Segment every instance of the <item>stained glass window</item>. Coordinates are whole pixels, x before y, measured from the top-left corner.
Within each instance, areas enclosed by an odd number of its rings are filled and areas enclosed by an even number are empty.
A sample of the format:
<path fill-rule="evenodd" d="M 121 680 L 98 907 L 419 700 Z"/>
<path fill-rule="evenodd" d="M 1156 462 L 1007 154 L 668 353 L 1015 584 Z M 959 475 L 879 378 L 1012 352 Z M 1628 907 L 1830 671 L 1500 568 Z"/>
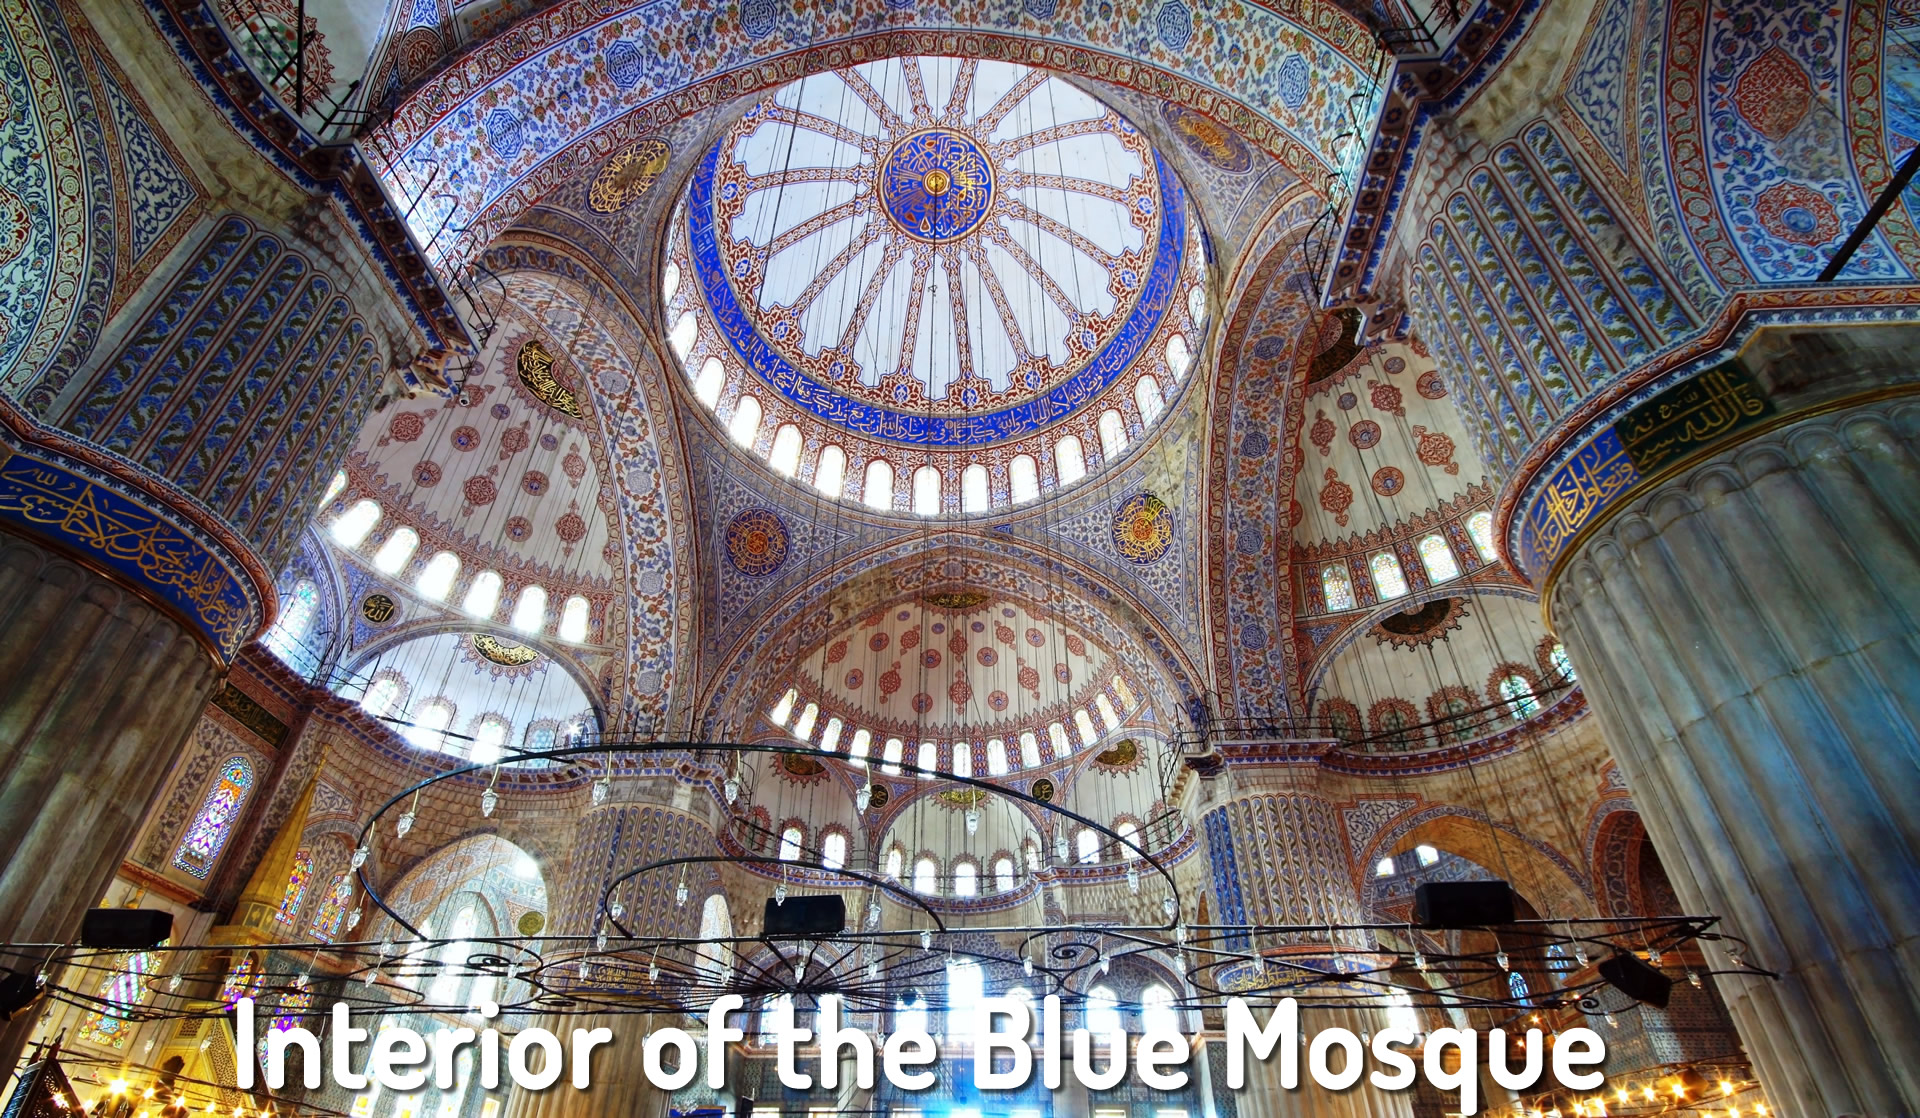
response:
<path fill-rule="evenodd" d="M 1381 552 L 1372 556 L 1369 565 L 1376 588 L 1382 600 L 1390 600 L 1406 595 L 1409 590 L 1404 574 L 1396 556 L 1390 552 Z"/>
<path fill-rule="evenodd" d="M 231 1007 L 241 999 L 251 994 L 256 970 L 256 958 L 251 954 L 244 954 L 232 968 L 223 983 L 219 993 L 219 998 L 223 1005 Z"/>
<path fill-rule="evenodd" d="M 1483 561 L 1490 563 L 1495 561 L 1499 558 L 1493 539 L 1492 516 L 1490 512 L 1483 511 L 1473 515 L 1467 522 L 1468 533 Z"/>
<path fill-rule="evenodd" d="M 146 979 L 156 963 L 156 955 L 149 952 L 135 952 L 123 956 L 118 960 L 115 972 L 104 980 L 97 992 L 102 1007 L 86 1016 L 77 1032 L 80 1039 L 118 1049 L 123 1048 L 134 1027 L 130 1013 L 142 1003 L 146 992 Z"/>
<path fill-rule="evenodd" d="M 778 851 L 778 859 L 784 861 L 793 861 L 799 858 L 804 840 L 804 834 L 797 825 L 791 825 L 783 830 Z"/>
<path fill-rule="evenodd" d="M 1336 564 L 1326 567 L 1322 572 L 1321 579 L 1327 609 L 1331 612 L 1354 608 L 1355 602 L 1351 581 L 1344 564 Z"/>
<path fill-rule="evenodd" d="M 308 935 L 317 942 L 331 943 L 339 933 L 344 914 L 343 906 L 333 890 L 329 889 L 323 896 L 320 904 L 309 926 Z"/>
<path fill-rule="evenodd" d="M 282 661 L 299 669 L 307 658 L 304 646 L 318 613 L 317 585 L 311 579 L 299 579 L 281 604 L 281 616 L 264 638 L 264 642 Z"/>
<path fill-rule="evenodd" d="M 1522 973 L 1516 970 L 1508 972 L 1508 986 L 1512 999 L 1522 1005 L 1530 1005 L 1530 990 L 1527 981 Z"/>
<path fill-rule="evenodd" d="M 253 772 L 244 758 L 232 757 L 223 764 L 197 815 L 184 834 L 174 858 L 174 865 L 201 879 L 206 878 L 229 837 L 233 826 L 251 790 Z"/>
<path fill-rule="evenodd" d="M 302 1018 L 312 1006 L 313 996 L 311 990 L 289 990 L 280 996 L 277 1011 L 270 1024 L 268 1034 L 263 1034 L 261 1042 L 263 1051 L 267 1035 L 274 1031 L 288 1030 L 299 1026 Z"/>
<path fill-rule="evenodd" d="M 1423 538 L 1418 545 L 1418 550 L 1430 580 L 1435 583 L 1448 581 L 1458 576 L 1460 572 L 1458 564 L 1450 547 L 1440 534 L 1432 534 Z"/>
<path fill-rule="evenodd" d="M 1560 679 L 1570 682 L 1577 680 L 1577 676 L 1573 669 L 1563 644 L 1555 643 L 1549 654 L 1549 661 Z"/>
<path fill-rule="evenodd" d="M 313 862 L 310 852 L 301 849 L 295 856 L 283 898 L 275 915 L 275 922 L 289 928 L 297 926 L 297 918 L 313 873 Z"/>
<path fill-rule="evenodd" d="M 1516 718 L 1529 717 L 1541 708 L 1530 684 L 1521 675 L 1515 674 L 1501 678 L 1498 687 L 1501 698 L 1505 701 Z"/>

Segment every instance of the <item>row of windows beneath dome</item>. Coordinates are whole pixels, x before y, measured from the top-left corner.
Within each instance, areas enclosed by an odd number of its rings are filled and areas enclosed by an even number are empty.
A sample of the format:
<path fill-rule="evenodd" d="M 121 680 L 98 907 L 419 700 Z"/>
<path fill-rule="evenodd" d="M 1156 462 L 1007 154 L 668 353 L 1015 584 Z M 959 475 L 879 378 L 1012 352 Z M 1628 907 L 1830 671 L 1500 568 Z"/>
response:
<path fill-rule="evenodd" d="M 414 590 L 429 601 L 444 602 L 449 598 L 461 576 L 462 562 L 453 552 L 440 550 L 421 566 L 414 580 Z M 384 513 L 379 503 L 370 499 L 362 499 L 341 513 L 328 527 L 329 536 L 343 548 L 356 549 L 365 543 Z M 402 526 L 389 533 L 372 555 L 372 565 L 385 575 L 400 576 L 413 559 L 421 540 L 414 528 Z M 494 619 L 500 608 L 504 582 L 498 571 L 482 570 L 469 581 L 461 601 L 461 610 L 476 617 Z M 540 634 L 548 624 L 548 592 L 538 584 L 528 584 L 516 596 L 507 624 L 523 633 Z M 589 637 L 590 606 L 585 596 L 571 595 L 561 608 L 557 631 L 558 638 L 579 644 Z"/>
<path fill-rule="evenodd" d="M 459 708 L 452 700 L 443 696 L 426 699 L 413 713 L 411 724 L 402 728 L 402 736 L 418 750 L 436 752 L 486 765 L 500 760 L 511 742 L 528 751 L 543 751 L 563 747 L 584 732 L 585 722 L 579 719 L 565 724 L 551 718 L 532 721 L 517 734 L 512 720 L 497 712 L 487 712 L 469 719 L 463 732 L 453 729 Z M 406 687 L 391 675 L 373 679 L 360 700 L 361 706 L 376 718 L 392 717 L 407 703 Z"/>
<path fill-rule="evenodd" d="M 844 737 L 848 759 L 863 767 L 874 750 L 874 736 L 870 730 L 850 726 L 837 715 L 829 715 L 822 724 L 820 704 L 808 702 L 795 714 L 800 695 L 791 687 L 767 714 L 772 723 L 788 730 L 796 740 L 830 753 L 837 752 Z M 1032 769 L 1070 755 L 1074 749 L 1073 736 L 1062 721 L 1054 721 L 1043 729 L 1051 753 L 1043 758 L 1040 731 L 1024 730 L 1016 738 L 1017 751 L 1003 737 L 988 738 L 984 744 L 985 776 L 1002 776 L 1016 768 Z M 949 772 L 960 777 L 974 777 L 973 743 L 958 740 L 948 747 L 931 740 L 918 742 L 913 763 L 921 771 L 921 779 L 931 779 L 932 772 Z M 1076 709 L 1071 717 L 1081 745 L 1091 747 L 1106 733 L 1119 728 L 1124 720 L 1112 697 L 1103 692 L 1095 694 L 1091 707 Z M 906 741 L 890 736 L 880 747 L 881 771 L 897 776 L 905 759 Z M 1133 706 L 1133 694 L 1122 677 L 1115 675 L 1111 683 L 1123 706 Z"/>
<path fill-rule="evenodd" d="M 1124 1007 L 1113 988 L 1102 983 L 1088 989 L 1081 1008 L 1082 1024 L 1102 1045 L 1115 1031 L 1139 1034 L 1182 1031 L 1182 1016 L 1171 988 L 1155 981 L 1142 989 L 1138 1001 Z M 956 960 L 947 964 L 944 1038 L 960 1045 L 970 1044 L 979 1025 L 977 1007 L 987 996 L 984 968 L 975 960 Z M 785 1031 L 806 1026 L 807 1010 L 797 1007 L 792 993 L 767 996 L 760 1002 L 757 1044 L 771 1047 Z M 925 998 L 913 990 L 895 1000 L 893 1029 L 932 1033 L 937 1025 Z M 1037 1043 L 1040 1036 L 1040 1016 L 1032 991 L 1015 985 L 994 996 L 1025 1002 L 1035 1026 L 1032 1039 Z M 837 994 L 819 995 L 820 1015 L 831 1013 L 846 1027 L 846 1011 Z M 1157 1109 L 1157 1118 L 1186 1117 L 1186 1110 Z M 1125 1029 L 1124 1018 L 1137 1015 L 1139 1024 L 1132 1030 Z M 754 1118 L 762 1117 L 762 1108 L 755 1107 Z M 771 1109 L 766 1118 L 774 1118 L 779 1112 Z M 904 1113 L 897 1106 L 892 1113 Z"/>
<path fill-rule="evenodd" d="M 1412 861 L 1422 868 L 1437 864 L 1440 856 L 1436 848 L 1430 845 L 1422 844 L 1414 848 Z M 1396 868 L 1396 859 L 1392 856 L 1382 857 L 1376 865 L 1375 872 L 1376 876 L 1383 877 L 1391 876 L 1402 870 L 1414 868 L 1406 864 L 1407 856 L 1402 854 L 1399 868 Z"/>
<path fill-rule="evenodd" d="M 1419 540 L 1416 549 L 1430 584 L 1440 584 L 1460 577 L 1462 569 L 1452 546 L 1441 533 L 1432 533 Z M 1373 553 L 1366 563 L 1379 601 L 1388 601 L 1407 595 L 1411 589 L 1397 554 L 1390 550 Z M 1358 605 L 1349 569 L 1343 561 L 1325 566 L 1320 573 L 1326 611 L 1337 612 L 1354 608 Z M 1496 562 L 1499 556 L 1492 539 L 1491 514 L 1483 511 L 1468 519 L 1467 528 L 1481 565 Z"/>

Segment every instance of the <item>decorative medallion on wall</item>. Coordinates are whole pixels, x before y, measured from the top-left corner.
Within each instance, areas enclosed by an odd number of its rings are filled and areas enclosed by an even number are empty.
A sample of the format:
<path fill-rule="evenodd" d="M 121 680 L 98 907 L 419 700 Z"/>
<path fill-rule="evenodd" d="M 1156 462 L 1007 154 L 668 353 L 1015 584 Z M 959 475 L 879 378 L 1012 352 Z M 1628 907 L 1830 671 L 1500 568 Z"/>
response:
<path fill-rule="evenodd" d="M 890 800 L 890 792 L 887 785 L 876 782 L 871 785 L 869 801 L 870 809 L 875 810 L 885 807 Z"/>
<path fill-rule="evenodd" d="M 989 792 L 980 788 L 968 786 L 958 788 L 946 789 L 937 794 L 937 800 L 945 806 L 955 809 L 977 808 L 983 805 L 989 798 Z"/>
<path fill-rule="evenodd" d="M 751 577 L 765 577 L 772 574 L 783 564 L 790 550 L 790 536 L 781 518 L 771 510 L 763 508 L 750 508 L 736 515 L 726 528 L 725 544 L 729 561 L 740 572 Z"/>
<path fill-rule="evenodd" d="M 1112 538 L 1115 546 L 1122 557 L 1136 564 L 1148 564 L 1161 559 L 1171 547 L 1173 536 L 1173 518 L 1167 505 L 1152 493 L 1138 493 L 1124 501 L 1113 515 Z"/>
<path fill-rule="evenodd" d="M 826 777 L 827 773 L 825 766 L 815 758 L 802 753 L 781 753 L 779 757 L 779 769 L 786 776 L 800 783 L 811 783 Z"/>
<path fill-rule="evenodd" d="M 524 936 L 535 936 L 545 929 L 546 923 L 543 913 L 536 911 L 529 911 L 522 914 L 517 923 L 517 930 Z"/>
<path fill-rule="evenodd" d="M 977 591 L 943 591 L 923 594 L 923 600 L 936 608 L 952 612 L 966 612 L 976 609 L 990 600 L 990 595 Z"/>
<path fill-rule="evenodd" d="M 1054 799 L 1056 792 L 1056 786 L 1050 778 L 1043 777 L 1034 781 L 1030 791 L 1033 797 L 1043 802 L 1050 802 Z"/>
<path fill-rule="evenodd" d="M 1459 628 L 1468 613 L 1464 598 L 1447 597 L 1434 600 L 1417 607 L 1392 614 L 1382 619 L 1374 626 L 1373 634 L 1378 642 L 1400 648 L 1418 648 L 1427 646 L 1443 638 L 1447 632 Z"/>
<path fill-rule="evenodd" d="M 1125 738 L 1094 756 L 1094 766 L 1117 773 L 1129 771 L 1138 766 L 1142 756 L 1137 740 L 1133 738 Z"/>
<path fill-rule="evenodd" d="M 895 224 L 910 237 L 937 242 L 956 240 L 972 232 L 986 216 L 994 197 L 994 174 L 986 154 L 969 136 L 945 128 L 931 128 L 905 137 L 891 150 L 878 174 L 882 205 Z"/>
<path fill-rule="evenodd" d="M 366 596 L 361 602 L 361 612 L 366 621 L 375 625 L 384 625 L 394 617 L 397 608 L 394 599 L 383 593 L 373 593 Z"/>
<path fill-rule="evenodd" d="M 671 151 L 666 143 L 658 139 L 647 139 L 610 158 L 597 174 L 589 188 L 588 203 L 593 212 L 612 215 L 644 195 L 655 183 L 667 167 Z"/>
<path fill-rule="evenodd" d="M 535 648 L 502 640 L 491 635 L 482 633 L 474 635 L 472 641 L 475 650 L 488 661 L 506 667 L 517 667 L 527 665 L 538 659 L 539 654 Z"/>
<path fill-rule="evenodd" d="M 552 371 L 556 359 L 537 339 L 523 344 L 517 360 L 517 368 L 520 381 L 535 397 L 548 406 L 574 419 L 583 419 L 575 394 L 557 381 Z"/>
<path fill-rule="evenodd" d="M 1833 204 L 1820 192 L 1797 183 L 1780 183 L 1760 193 L 1754 204 L 1761 224 L 1772 235 L 1786 241 L 1811 246 L 1826 245 L 1841 234 L 1841 223 Z"/>
<path fill-rule="evenodd" d="M 1208 164 L 1220 170 L 1234 174 L 1246 173 L 1252 166 L 1251 149 L 1237 133 L 1194 111 L 1170 102 L 1163 102 L 1161 112 L 1171 131 L 1192 151 Z"/>

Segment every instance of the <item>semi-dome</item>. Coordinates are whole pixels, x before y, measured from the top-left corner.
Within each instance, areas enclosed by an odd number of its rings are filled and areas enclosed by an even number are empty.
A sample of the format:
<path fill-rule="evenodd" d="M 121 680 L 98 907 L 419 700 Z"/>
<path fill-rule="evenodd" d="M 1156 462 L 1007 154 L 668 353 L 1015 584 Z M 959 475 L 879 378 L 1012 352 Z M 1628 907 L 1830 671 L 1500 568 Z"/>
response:
<path fill-rule="evenodd" d="M 1058 78 L 1013 64 L 927 57 L 888 60 L 803 79 L 748 110 L 697 163 L 672 226 L 662 290 L 669 336 L 699 399 L 715 411 L 735 441 L 758 452 L 778 471 L 882 510 L 972 514 L 1019 504 L 1084 477 L 1140 441 L 1175 401 L 1197 348 L 1206 308 L 1199 229 L 1181 183 L 1142 132 L 1105 104 Z"/>

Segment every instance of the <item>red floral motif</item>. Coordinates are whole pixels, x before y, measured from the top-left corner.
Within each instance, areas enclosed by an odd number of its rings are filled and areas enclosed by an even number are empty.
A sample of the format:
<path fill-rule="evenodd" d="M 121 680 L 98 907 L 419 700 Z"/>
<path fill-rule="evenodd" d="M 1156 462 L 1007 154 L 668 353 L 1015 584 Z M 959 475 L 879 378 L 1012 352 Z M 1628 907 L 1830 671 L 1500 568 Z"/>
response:
<path fill-rule="evenodd" d="M 577 513 L 569 511 L 558 519 L 555 524 L 555 531 L 561 540 L 570 545 L 577 543 L 583 538 L 586 532 L 586 523 Z"/>
<path fill-rule="evenodd" d="M 942 661 L 942 654 L 937 648 L 929 648 L 921 654 L 921 662 L 924 667 L 930 669 L 937 668 Z"/>
<path fill-rule="evenodd" d="M 1411 432 L 1417 443 L 1416 451 L 1419 462 L 1430 467 L 1441 467 L 1448 475 L 1458 475 L 1460 466 L 1452 460 L 1456 450 L 1456 445 L 1449 435 L 1439 432 L 1430 432 L 1423 426 L 1416 425 L 1411 428 Z"/>
<path fill-rule="evenodd" d="M 1069 653 L 1075 656 L 1084 657 L 1088 651 L 1084 640 L 1077 634 L 1069 633 L 1065 639 L 1065 644 Z"/>
<path fill-rule="evenodd" d="M 1734 108 L 1741 118 L 1763 136 L 1776 143 L 1782 140 L 1804 120 L 1814 101 L 1811 79 L 1798 61 L 1777 45 L 1763 53 L 1747 66 L 1735 82 L 1731 98 Z"/>
<path fill-rule="evenodd" d="M 957 707 L 965 706 L 973 696 L 973 690 L 964 675 L 959 675 L 951 684 L 948 689 L 948 696 L 952 704 Z"/>
<path fill-rule="evenodd" d="M 948 650 L 957 656 L 963 656 L 968 649 L 970 643 L 965 633 L 957 630 L 950 635 L 948 642 Z"/>
<path fill-rule="evenodd" d="M 483 474 L 469 477 L 463 485 L 463 494 L 468 505 L 472 507 L 483 507 L 491 504 L 497 498 L 497 488 L 492 478 Z"/>
<path fill-rule="evenodd" d="M 1368 384 L 1370 391 L 1370 403 L 1377 410 L 1388 412 L 1401 417 L 1405 415 L 1402 393 L 1398 387 L 1391 384 L 1369 380 Z"/>
<path fill-rule="evenodd" d="M 572 483 L 577 486 L 584 477 L 586 470 L 586 462 L 578 453 L 571 450 L 562 460 L 562 469 Z"/>
<path fill-rule="evenodd" d="M 878 684 L 883 700 L 889 697 L 900 689 L 902 682 L 902 677 L 896 664 L 883 673 L 878 679 Z"/>
<path fill-rule="evenodd" d="M 1832 204 L 1825 196 L 1810 188 L 1796 183 L 1780 183 L 1762 192 L 1755 200 L 1755 208 L 1761 224 L 1773 236 L 1786 241 L 1811 246 L 1826 245 L 1841 233 L 1840 221 Z"/>
<path fill-rule="evenodd" d="M 933 699 L 930 694 L 923 692 L 915 695 L 912 700 L 912 709 L 917 713 L 923 714 L 929 712 L 933 705 Z"/>
<path fill-rule="evenodd" d="M 858 690 L 864 681 L 864 674 L 859 668 L 848 670 L 844 677 L 844 685 L 849 690 Z"/>
<path fill-rule="evenodd" d="M 1384 466 L 1375 471 L 1371 478 L 1371 487 L 1377 493 L 1383 496 L 1396 496 L 1404 487 L 1404 474 L 1400 469 L 1390 466 Z"/>
<path fill-rule="evenodd" d="M 473 426 L 463 425 L 454 430 L 450 436 L 450 442 L 457 449 L 461 451 L 469 451 L 475 448 L 479 443 L 479 433 Z"/>
<path fill-rule="evenodd" d="M 1040 681 L 1039 671 L 1031 665 L 1022 664 L 1017 673 L 1017 681 L 1021 688 L 1030 692 L 1037 693 Z"/>
<path fill-rule="evenodd" d="M 996 622 L 994 628 L 995 639 L 1002 644 L 1013 645 L 1016 638 L 1014 630 L 1009 626 Z"/>
<path fill-rule="evenodd" d="M 988 695 L 988 705 L 996 712 L 1005 711 L 1009 704 L 1009 697 L 1005 691 L 995 690 Z"/>
<path fill-rule="evenodd" d="M 531 439 L 525 427 L 511 427 L 502 432 L 500 440 L 502 449 L 500 457 L 504 459 L 527 448 Z"/>
<path fill-rule="evenodd" d="M 22 199 L 12 191 L 0 187 L 0 264 L 9 263 L 25 249 L 32 235 L 32 213 Z"/>
<path fill-rule="evenodd" d="M 1430 400 L 1440 399 L 1448 395 L 1444 380 L 1436 370 L 1430 370 L 1420 375 L 1416 383 L 1416 389 L 1421 396 Z"/>
<path fill-rule="evenodd" d="M 442 478 L 442 469 L 438 464 L 430 460 L 424 459 L 417 463 L 413 472 L 413 477 L 416 485 L 425 488 L 430 488 L 437 484 Z"/>
<path fill-rule="evenodd" d="M 1316 419 L 1309 432 L 1310 441 L 1319 449 L 1323 456 L 1329 454 L 1336 432 L 1335 423 L 1322 411 L 1317 411 Z"/>
<path fill-rule="evenodd" d="M 904 650 L 910 650 L 916 648 L 920 644 L 921 638 L 920 630 L 916 628 L 907 630 L 900 637 L 900 647 Z"/>
<path fill-rule="evenodd" d="M 889 634 L 885 632 L 876 632 L 868 639 L 868 646 L 871 651 L 878 652 L 884 650 L 890 642 Z"/>
<path fill-rule="evenodd" d="M 425 420 L 422 415 L 412 412 L 402 412 L 395 415 L 389 425 L 389 435 L 393 440 L 401 442 L 412 442 L 424 432 Z"/>
<path fill-rule="evenodd" d="M 991 667 L 997 663 L 998 655 L 996 650 L 988 646 L 983 646 L 976 651 L 976 659 L 982 666 Z"/>
<path fill-rule="evenodd" d="M 1336 525 L 1345 526 L 1348 522 L 1347 511 L 1353 500 L 1353 491 L 1350 486 L 1339 480 L 1335 469 L 1327 468 L 1324 475 L 1325 484 L 1321 492 L 1319 500 L 1321 507 L 1326 511 L 1334 515 Z"/>
<path fill-rule="evenodd" d="M 508 537 L 517 542 L 523 542 L 531 536 L 533 531 L 533 526 L 527 518 L 520 516 L 510 517 L 504 528 Z"/>
<path fill-rule="evenodd" d="M 848 650 L 848 641 L 844 639 L 834 643 L 829 647 L 826 658 L 826 664 L 836 664 L 840 662 L 846 657 Z"/>

